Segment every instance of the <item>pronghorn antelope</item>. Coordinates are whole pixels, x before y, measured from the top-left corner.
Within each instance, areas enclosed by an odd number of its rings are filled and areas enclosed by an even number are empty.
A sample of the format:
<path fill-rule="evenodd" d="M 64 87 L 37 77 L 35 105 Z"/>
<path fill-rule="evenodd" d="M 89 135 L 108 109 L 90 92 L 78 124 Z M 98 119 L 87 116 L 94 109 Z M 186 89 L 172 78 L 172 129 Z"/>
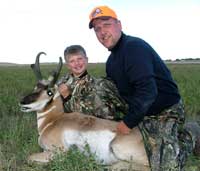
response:
<path fill-rule="evenodd" d="M 62 64 L 62 60 L 60 59 L 58 67 L 47 80 L 42 79 L 42 75 L 40 71 L 39 60 L 40 54 L 46 54 L 42 52 L 37 55 L 35 64 L 31 65 L 38 81 L 36 86 L 33 92 L 22 99 L 20 105 L 23 112 L 37 111 L 37 121 L 39 136 L 38 141 L 44 152 L 31 155 L 29 158 L 30 161 L 43 162 L 48 162 L 52 158 L 55 148 L 59 148 L 67 151 L 72 145 L 76 145 L 79 149 L 83 149 L 86 144 L 89 145 L 91 152 L 95 153 L 97 160 L 101 161 L 105 164 L 118 167 L 123 163 L 130 163 L 135 166 L 139 166 L 143 170 L 149 170 L 149 165 L 141 134 L 138 128 L 134 128 L 129 135 L 118 135 L 115 130 L 117 122 L 109 120 L 106 120 L 78 113 L 64 113 L 62 101 L 56 85 L 55 84 L 61 70 Z"/>

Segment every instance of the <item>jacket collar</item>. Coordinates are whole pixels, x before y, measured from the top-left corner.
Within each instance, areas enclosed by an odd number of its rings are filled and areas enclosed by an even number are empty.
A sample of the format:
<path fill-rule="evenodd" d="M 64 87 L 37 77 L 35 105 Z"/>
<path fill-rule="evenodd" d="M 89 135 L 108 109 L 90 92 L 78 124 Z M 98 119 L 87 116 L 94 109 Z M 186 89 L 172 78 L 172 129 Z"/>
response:
<path fill-rule="evenodd" d="M 87 70 L 78 77 L 74 77 L 74 76 L 71 72 L 71 76 L 75 78 L 80 79 L 87 75 L 88 74 Z"/>

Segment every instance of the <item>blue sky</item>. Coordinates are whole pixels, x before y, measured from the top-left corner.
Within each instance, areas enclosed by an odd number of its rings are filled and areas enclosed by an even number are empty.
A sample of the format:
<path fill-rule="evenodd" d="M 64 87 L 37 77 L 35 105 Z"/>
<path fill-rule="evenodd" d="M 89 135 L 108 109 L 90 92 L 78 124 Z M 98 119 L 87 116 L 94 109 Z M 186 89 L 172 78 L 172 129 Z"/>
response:
<path fill-rule="evenodd" d="M 114 9 L 122 23 L 123 31 L 127 34 L 142 38 L 152 45 L 154 49 L 158 52 L 163 59 L 198 58 L 200 57 L 200 0 L 156 0 L 108 0 L 24 0 L 2 0 L 0 3 L 0 54 L 0 62 L 27 63 L 33 63 L 37 52 L 44 51 L 48 54 L 40 59 L 45 62 L 57 62 L 59 56 L 63 56 L 63 51 L 65 47 L 74 44 L 80 44 L 85 47 L 89 58 L 89 62 L 105 62 L 109 53 L 97 40 L 93 30 L 88 30 L 88 24 L 89 20 L 88 16 L 93 7 L 100 5 L 107 5 Z"/>

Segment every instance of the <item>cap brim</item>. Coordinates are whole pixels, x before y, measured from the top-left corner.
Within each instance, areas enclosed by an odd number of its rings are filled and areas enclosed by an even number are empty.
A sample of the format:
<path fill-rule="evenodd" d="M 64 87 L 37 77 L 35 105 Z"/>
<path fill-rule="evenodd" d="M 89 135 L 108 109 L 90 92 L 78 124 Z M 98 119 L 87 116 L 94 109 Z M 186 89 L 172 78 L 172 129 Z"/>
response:
<path fill-rule="evenodd" d="M 89 23 L 89 29 L 92 29 L 93 27 L 93 23 L 92 25 L 93 20 L 93 18 Z"/>

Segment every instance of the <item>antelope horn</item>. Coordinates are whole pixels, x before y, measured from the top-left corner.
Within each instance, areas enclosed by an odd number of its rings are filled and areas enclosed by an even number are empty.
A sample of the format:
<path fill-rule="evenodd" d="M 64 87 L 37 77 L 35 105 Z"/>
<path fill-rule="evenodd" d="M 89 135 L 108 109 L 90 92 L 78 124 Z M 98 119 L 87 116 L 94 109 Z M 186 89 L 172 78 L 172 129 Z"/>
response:
<path fill-rule="evenodd" d="M 37 54 L 39 55 L 36 56 L 36 59 L 35 64 L 31 64 L 31 67 L 38 81 L 42 80 L 42 74 L 41 74 L 39 61 L 40 55 L 44 54 L 45 55 L 47 54 L 45 52 L 41 52 Z"/>
<path fill-rule="evenodd" d="M 62 68 L 63 62 L 62 64 L 62 59 L 63 58 L 59 57 L 59 63 L 56 69 L 57 70 L 53 70 L 51 75 L 48 80 L 51 82 L 50 85 L 51 86 L 53 86 L 56 82 L 58 78 Z"/>

